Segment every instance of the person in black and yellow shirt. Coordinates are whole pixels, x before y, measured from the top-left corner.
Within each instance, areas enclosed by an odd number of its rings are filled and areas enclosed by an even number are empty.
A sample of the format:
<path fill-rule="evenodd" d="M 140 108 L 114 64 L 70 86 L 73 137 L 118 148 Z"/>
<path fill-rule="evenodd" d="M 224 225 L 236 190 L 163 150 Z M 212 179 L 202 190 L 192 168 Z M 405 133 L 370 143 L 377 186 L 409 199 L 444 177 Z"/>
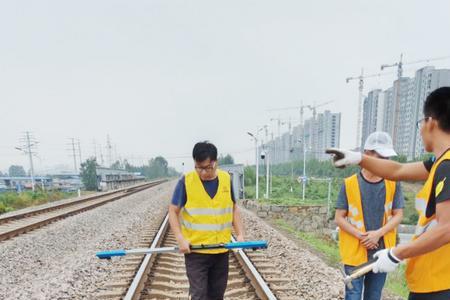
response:
<path fill-rule="evenodd" d="M 363 168 L 383 178 L 396 181 L 406 180 L 411 181 L 426 181 L 423 187 L 416 197 L 416 207 L 419 217 L 415 234 L 411 242 L 377 252 L 375 256 L 377 260 L 373 272 L 390 272 L 395 270 L 401 261 L 407 259 L 406 279 L 410 290 L 409 300 L 450 300 L 450 294 L 450 87 L 442 87 L 429 94 L 424 104 L 423 111 L 423 118 L 417 121 L 417 127 L 420 132 L 425 150 L 433 153 L 435 158 L 426 161 L 401 164 L 397 162 L 370 157 L 357 152 L 339 149 L 327 149 L 325 153 L 334 154 L 334 166 L 339 167 L 358 164 Z"/>
<path fill-rule="evenodd" d="M 236 234 L 236 240 L 240 242 L 244 241 L 243 228 L 238 207 L 235 203 L 230 174 L 219 169 L 217 165 L 217 148 L 210 142 L 199 142 L 194 146 L 193 155 L 195 170 L 187 173 L 179 180 L 174 192 L 169 209 L 169 220 L 171 228 L 179 245 L 180 252 L 185 254 L 186 271 L 189 282 L 189 289 L 190 299 L 199 300 L 218 300 L 223 299 L 228 279 L 229 254 L 227 249 L 203 250 L 190 251 L 190 245 L 203 245 L 227 243 L 231 242 L 231 232 L 233 227 Z"/>

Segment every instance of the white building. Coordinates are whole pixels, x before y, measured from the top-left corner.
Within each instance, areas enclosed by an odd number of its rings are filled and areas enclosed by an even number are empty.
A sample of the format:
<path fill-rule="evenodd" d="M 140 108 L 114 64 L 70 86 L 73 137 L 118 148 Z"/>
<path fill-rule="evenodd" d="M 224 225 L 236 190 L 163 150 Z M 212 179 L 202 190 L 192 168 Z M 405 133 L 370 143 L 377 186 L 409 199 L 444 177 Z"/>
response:
<path fill-rule="evenodd" d="M 271 140 L 260 147 L 260 151 L 264 150 L 269 152 L 271 163 L 276 164 L 303 159 L 303 143 L 305 143 L 306 155 L 306 159 L 317 159 L 322 160 L 329 159 L 329 156 L 324 153 L 325 149 L 331 147 L 339 147 L 340 143 L 340 131 L 341 113 L 334 113 L 327 111 L 317 114 L 316 119 L 312 118 L 305 120 L 304 125 L 304 133 L 300 125 L 293 127 L 289 126 L 289 130 L 281 135 L 281 137 Z"/>
<path fill-rule="evenodd" d="M 384 94 L 381 89 L 376 89 L 369 92 L 363 103 L 363 120 L 362 124 L 361 145 L 361 149 L 362 149 L 366 139 L 372 132 L 379 131 L 383 131 L 384 117 Z"/>
<path fill-rule="evenodd" d="M 411 146 L 414 139 L 415 131 L 414 131 L 416 119 L 414 111 L 416 106 L 415 102 L 414 91 L 415 80 L 410 78 L 402 78 L 402 90 L 399 96 L 399 111 L 396 117 L 397 120 L 395 128 L 397 129 L 393 136 L 394 147 L 399 154 L 407 155 L 410 151 Z"/>
<path fill-rule="evenodd" d="M 341 113 L 331 113 L 328 109 L 324 112 L 318 114 L 317 119 L 317 143 L 315 148 L 314 157 L 319 160 L 324 160 L 329 159 L 329 155 L 324 154 L 327 148 L 338 148 L 340 145 L 340 133 Z"/>
<path fill-rule="evenodd" d="M 383 109 L 383 122 L 382 131 L 387 132 L 391 134 L 392 133 L 394 112 L 393 114 L 394 106 L 394 96 L 393 87 L 389 88 L 383 92 L 383 98 L 384 102 Z"/>
<path fill-rule="evenodd" d="M 415 112 L 415 121 L 419 120 L 424 117 L 423 114 L 423 106 L 427 96 L 433 91 L 439 87 L 450 86 L 450 69 L 434 69 L 434 67 L 427 67 L 420 69 L 416 72 L 415 81 L 415 105 L 416 103 Z M 420 158 L 425 152 L 420 134 L 420 133 L 414 123 L 414 139 L 412 142 L 411 150 L 408 156 L 409 158 L 414 159 Z"/>
<path fill-rule="evenodd" d="M 409 160 L 418 159 L 425 153 L 419 131 L 418 131 L 415 123 L 423 117 L 423 106 L 427 96 L 437 88 L 445 86 L 450 86 L 450 70 L 446 69 L 436 69 L 431 66 L 427 66 L 416 71 L 414 79 L 405 77 L 394 81 L 393 86 L 384 91 L 378 90 L 371 91 L 365 99 L 363 106 L 362 137 L 362 144 L 369 134 L 375 131 L 384 131 L 389 133 L 392 137 L 395 149 L 399 155 L 406 155 Z"/>

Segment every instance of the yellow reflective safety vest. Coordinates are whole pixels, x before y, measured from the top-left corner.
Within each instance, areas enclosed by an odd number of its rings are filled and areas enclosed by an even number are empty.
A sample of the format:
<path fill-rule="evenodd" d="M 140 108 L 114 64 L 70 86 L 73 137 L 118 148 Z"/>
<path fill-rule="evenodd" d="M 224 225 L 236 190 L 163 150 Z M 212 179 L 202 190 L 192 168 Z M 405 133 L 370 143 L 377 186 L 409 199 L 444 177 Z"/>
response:
<path fill-rule="evenodd" d="M 406 277 L 408 285 L 410 291 L 417 293 L 428 293 L 450 289 L 450 244 L 447 244 L 433 251 L 407 260 Z M 416 209 L 419 215 L 419 219 L 413 241 L 421 236 L 420 235 L 437 225 L 436 214 L 426 217 L 426 209 L 433 191 L 432 190 L 435 172 L 440 164 L 445 160 L 450 160 L 450 149 L 445 154 L 434 163 L 430 171 L 428 178 L 423 187 L 416 197 Z"/>
<path fill-rule="evenodd" d="M 366 232 L 363 213 L 361 195 L 357 174 L 354 175 L 345 179 L 345 188 L 348 201 L 348 210 L 347 219 L 352 225 L 362 232 Z M 368 262 L 368 257 L 367 250 L 360 242 L 360 240 L 343 230 L 339 230 L 339 249 L 343 265 L 358 266 L 367 262 Z M 396 184 L 394 181 L 384 180 L 386 193 L 385 202 L 385 211 L 384 215 L 383 226 L 392 218 L 392 207 L 396 188 Z M 390 232 L 389 232 L 383 237 L 385 246 L 385 248 L 393 248 L 396 244 L 396 229 Z"/>
<path fill-rule="evenodd" d="M 185 175 L 185 184 L 187 197 L 187 201 L 181 212 L 182 235 L 192 245 L 229 243 L 231 240 L 231 235 L 233 216 L 233 210 L 234 204 L 231 195 L 231 190 L 230 175 L 226 172 L 221 170 L 217 170 L 218 180 L 218 189 L 214 198 L 211 198 L 205 189 L 197 172 L 193 171 Z M 197 250 L 192 252 L 212 254 L 223 253 L 229 251 L 226 249 L 215 249 L 213 250 Z"/>

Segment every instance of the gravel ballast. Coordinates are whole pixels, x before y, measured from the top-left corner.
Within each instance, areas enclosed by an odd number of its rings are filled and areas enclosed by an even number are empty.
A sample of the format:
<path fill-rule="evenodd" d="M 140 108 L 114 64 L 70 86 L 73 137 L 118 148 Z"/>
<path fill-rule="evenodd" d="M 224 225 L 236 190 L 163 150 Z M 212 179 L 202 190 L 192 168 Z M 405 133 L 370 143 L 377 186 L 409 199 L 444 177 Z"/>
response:
<path fill-rule="evenodd" d="M 97 251 L 106 249 L 129 248 L 138 243 L 141 229 L 153 222 L 157 226 L 161 220 L 161 215 L 167 209 L 175 182 L 168 182 L 71 217 L 56 222 L 39 229 L 0 243 L 0 299 L 92 299 L 92 295 L 107 282 L 113 268 L 113 261 L 99 260 L 94 256 Z"/>
<path fill-rule="evenodd" d="M 289 296 L 293 299 L 343 299 L 344 292 L 342 276 L 339 271 L 327 265 L 317 256 L 308 250 L 300 247 L 293 241 L 281 234 L 269 225 L 263 221 L 252 212 L 242 209 L 241 210 L 245 226 L 246 238 L 258 240 L 263 239 L 268 240 L 269 245 L 268 249 L 264 250 L 270 261 L 279 267 L 283 272 L 283 277 L 291 278 L 291 285 L 293 289 Z"/>
<path fill-rule="evenodd" d="M 106 283 L 110 281 L 117 265 L 115 258 L 111 261 L 97 259 L 94 254 L 100 250 L 126 248 L 133 248 L 138 244 L 143 233 L 142 229 L 151 225 L 158 226 L 170 200 L 176 182 L 172 181 L 107 204 L 94 209 L 56 222 L 42 228 L 0 243 L 0 299 L 94 299 L 97 292 L 104 289 Z M 318 256 L 295 241 L 282 234 L 253 213 L 241 208 L 247 240 L 268 240 L 269 248 L 261 251 L 281 270 L 284 277 L 290 279 L 289 285 L 293 289 L 286 292 L 289 299 L 343 299 L 344 291 L 342 276 L 338 270 L 329 266 Z"/>

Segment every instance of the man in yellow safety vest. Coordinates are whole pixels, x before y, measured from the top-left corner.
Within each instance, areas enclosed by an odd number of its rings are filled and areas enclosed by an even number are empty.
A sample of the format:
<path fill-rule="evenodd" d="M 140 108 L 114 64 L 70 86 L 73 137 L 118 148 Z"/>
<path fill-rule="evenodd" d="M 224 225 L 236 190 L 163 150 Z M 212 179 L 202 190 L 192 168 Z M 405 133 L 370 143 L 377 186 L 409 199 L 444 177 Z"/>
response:
<path fill-rule="evenodd" d="M 193 155 L 196 170 L 186 174 L 179 180 L 174 192 L 169 209 L 169 223 L 179 245 L 180 252 L 185 253 L 185 261 L 187 276 L 190 284 L 189 291 L 192 300 L 216 300 L 223 299 L 228 279 L 228 249 L 202 250 L 190 251 L 190 245 L 202 245 L 228 243 L 231 241 L 232 226 L 235 231 L 237 241 L 244 241 L 242 221 L 234 197 L 230 174 L 217 168 L 217 148 L 210 142 L 199 142 L 194 146 Z"/>
<path fill-rule="evenodd" d="M 427 152 L 432 152 L 435 156 L 426 161 L 401 164 L 393 161 L 379 159 L 351 151 L 339 149 L 327 149 L 326 153 L 334 154 L 334 166 L 339 167 L 358 164 L 363 168 L 383 178 L 396 181 L 404 180 L 413 181 L 426 181 L 423 187 L 416 197 L 416 207 L 419 218 L 414 237 L 410 243 L 400 245 L 394 248 L 381 250 L 375 254 L 377 261 L 374 267 L 373 272 L 390 272 L 395 270 L 401 261 L 407 259 L 406 279 L 410 290 L 409 300 L 450 300 L 450 87 L 443 87 L 437 89 L 427 96 L 423 109 L 423 117 L 417 123 L 417 128 L 420 132 L 424 148 Z"/>
<path fill-rule="evenodd" d="M 336 223 L 339 227 L 339 246 L 341 258 L 346 274 L 350 274 L 356 267 L 373 260 L 373 256 L 377 250 L 394 247 L 396 243 L 396 230 L 402 219 L 404 202 L 400 184 L 377 176 L 365 169 L 361 169 L 361 171 L 345 179 L 337 200 L 335 218 Z M 385 273 L 377 274 L 370 272 L 364 276 L 353 280 L 353 289 L 345 288 L 345 300 L 380 300 L 386 277 Z M 364 154 L 374 157 L 386 159 L 397 155 L 393 148 L 391 136 L 384 132 L 374 132 L 368 136 L 364 145 Z"/>

